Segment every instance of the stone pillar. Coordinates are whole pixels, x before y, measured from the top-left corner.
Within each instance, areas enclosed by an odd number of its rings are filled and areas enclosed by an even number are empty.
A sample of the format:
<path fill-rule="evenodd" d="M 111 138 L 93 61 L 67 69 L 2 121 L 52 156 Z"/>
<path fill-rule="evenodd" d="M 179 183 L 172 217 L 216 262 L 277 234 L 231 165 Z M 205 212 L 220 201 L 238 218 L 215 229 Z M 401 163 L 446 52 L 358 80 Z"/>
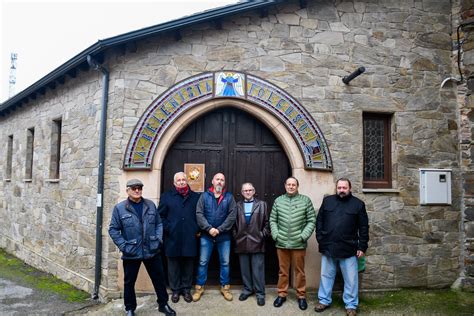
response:
<path fill-rule="evenodd" d="M 460 277 L 456 282 L 455 286 L 465 289 L 474 290 L 474 167 L 474 158 L 473 137 L 474 127 L 473 123 L 474 119 L 474 11 L 474 0 L 460 0 L 457 6 L 453 5 L 453 37 L 455 37 L 455 59 L 457 68 L 457 45 L 461 45 L 461 67 L 462 75 L 464 80 L 458 87 L 458 96 L 460 127 L 461 172 L 462 188 L 462 204 L 463 220 L 461 228 L 463 232 L 461 265 L 462 269 Z M 460 36 L 459 43 L 457 41 L 457 27 L 462 24 L 464 25 L 459 29 Z"/>

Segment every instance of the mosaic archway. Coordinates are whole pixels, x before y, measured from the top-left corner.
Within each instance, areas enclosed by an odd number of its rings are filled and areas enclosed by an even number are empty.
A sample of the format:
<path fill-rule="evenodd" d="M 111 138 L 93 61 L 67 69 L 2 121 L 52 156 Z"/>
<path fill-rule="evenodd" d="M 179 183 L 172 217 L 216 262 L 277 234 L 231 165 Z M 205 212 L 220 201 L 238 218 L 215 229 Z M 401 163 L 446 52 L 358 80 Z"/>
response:
<path fill-rule="evenodd" d="M 296 141 L 303 157 L 306 169 L 315 169 L 332 170 L 332 163 L 329 149 L 322 133 L 311 115 L 296 100 L 283 90 L 264 80 L 249 74 L 231 71 L 222 71 L 205 73 L 191 77 L 175 85 L 151 103 L 139 121 L 133 132 L 124 157 L 124 170 L 136 170 L 151 169 L 155 150 L 162 136 L 169 126 L 175 122 L 178 117 L 188 109 L 206 101 L 217 98 L 234 98 L 246 100 L 257 106 L 267 110 L 280 120 L 288 129 Z"/>

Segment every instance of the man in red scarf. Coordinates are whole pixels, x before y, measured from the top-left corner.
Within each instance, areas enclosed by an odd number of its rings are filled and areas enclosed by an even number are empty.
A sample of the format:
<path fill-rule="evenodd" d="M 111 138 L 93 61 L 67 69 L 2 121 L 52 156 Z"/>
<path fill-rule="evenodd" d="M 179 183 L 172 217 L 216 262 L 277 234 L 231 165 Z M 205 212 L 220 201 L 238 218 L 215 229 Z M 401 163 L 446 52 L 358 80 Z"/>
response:
<path fill-rule="evenodd" d="M 207 273 L 208 265 L 214 246 L 216 246 L 219 255 L 220 267 L 220 276 L 221 292 L 226 300 L 231 301 L 233 297 L 230 291 L 230 267 L 229 263 L 230 259 L 231 234 L 231 230 L 236 218 L 236 203 L 232 194 L 225 191 L 225 176 L 221 173 L 217 173 L 212 180 L 212 187 L 210 188 L 200 196 L 196 209 L 196 216 L 198 224 L 202 232 L 200 240 L 200 255 L 196 281 L 195 292 L 193 296 L 193 301 L 198 301 L 201 297 L 204 291 L 204 285 L 207 280 Z"/>
<path fill-rule="evenodd" d="M 168 276 L 170 287 L 172 291 L 171 301 L 176 304 L 179 300 L 181 294 L 188 303 L 192 301 L 192 297 L 190 291 L 192 287 L 194 260 L 197 255 L 197 241 L 196 236 L 199 230 L 196 220 L 196 205 L 199 198 L 199 194 L 191 190 L 187 183 L 187 178 L 185 172 L 179 172 L 174 175 L 174 188 L 162 194 L 160 200 L 158 209 L 163 223 L 164 233 L 164 245 L 168 266 Z"/>

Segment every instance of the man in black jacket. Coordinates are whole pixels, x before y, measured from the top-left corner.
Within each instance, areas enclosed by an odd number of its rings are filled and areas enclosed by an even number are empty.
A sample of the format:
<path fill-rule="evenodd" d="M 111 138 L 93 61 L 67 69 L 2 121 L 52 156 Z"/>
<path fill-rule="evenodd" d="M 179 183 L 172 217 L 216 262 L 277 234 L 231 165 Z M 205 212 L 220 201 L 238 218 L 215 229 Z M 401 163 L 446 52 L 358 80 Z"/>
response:
<path fill-rule="evenodd" d="M 319 302 L 315 308 L 315 312 L 321 312 L 328 308 L 332 301 L 331 296 L 336 274 L 337 264 L 340 267 L 344 281 L 344 287 L 343 298 L 348 316 L 355 316 L 359 301 L 358 296 L 358 259 L 364 255 L 368 247 L 369 233 L 368 218 L 364 202 L 352 195 L 351 190 L 351 182 L 345 178 L 340 178 L 336 183 L 336 194 L 324 198 L 317 217 L 316 228 L 316 237 L 319 244 L 319 251 L 322 255 L 320 287 L 318 293 Z"/>
<path fill-rule="evenodd" d="M 266 202 L 259 200 L 254 197 L 255 193 L 255 189 L 252 183 L 243 183 L 241 191 L 244 200 L 237 203 L 236 216 L 236 221 L 233 230 L 233 234 L 235 241 L 235 251 L 239 256 L 240 267 L 243 283 L 243 290 L 239 297 L 239 301 L 244 301 L 255 292 L 257 299 L 257 304 L 261 306 L 265 305 L 265 271 L 264 266 L 265 238 L 270 236 L 269 216 Z"/>

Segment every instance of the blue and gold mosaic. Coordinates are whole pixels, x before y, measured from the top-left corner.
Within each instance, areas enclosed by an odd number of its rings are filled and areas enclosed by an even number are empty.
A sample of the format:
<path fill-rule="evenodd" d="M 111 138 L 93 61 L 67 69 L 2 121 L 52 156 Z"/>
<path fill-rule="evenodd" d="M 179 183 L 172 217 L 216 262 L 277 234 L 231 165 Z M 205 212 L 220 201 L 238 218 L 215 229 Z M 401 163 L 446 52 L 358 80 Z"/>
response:
<path fill-rule="evenodd" d="M 328 147 L 322 133 L 312 117 L 298 102 L 283 90 L 260 78 L 247 74 L 231 71 L 220 71 L 222 72 L 206 73 L 195 76 L 181 82 L 164 93 L 151 104 L 139 121 L 131 137 L 124 160 L 124 169 L 151 169 L 153 157 L 156 147 L 165 130 L 185 111 L 191 107 L 213 98 L 238 98 L 248 100 L 256 106 L 260 106 L 274 114 L 279 120 L 283 122 L 296 140 L 304 158 L 306 168 L 332 170 L 332 164 Z"/>

